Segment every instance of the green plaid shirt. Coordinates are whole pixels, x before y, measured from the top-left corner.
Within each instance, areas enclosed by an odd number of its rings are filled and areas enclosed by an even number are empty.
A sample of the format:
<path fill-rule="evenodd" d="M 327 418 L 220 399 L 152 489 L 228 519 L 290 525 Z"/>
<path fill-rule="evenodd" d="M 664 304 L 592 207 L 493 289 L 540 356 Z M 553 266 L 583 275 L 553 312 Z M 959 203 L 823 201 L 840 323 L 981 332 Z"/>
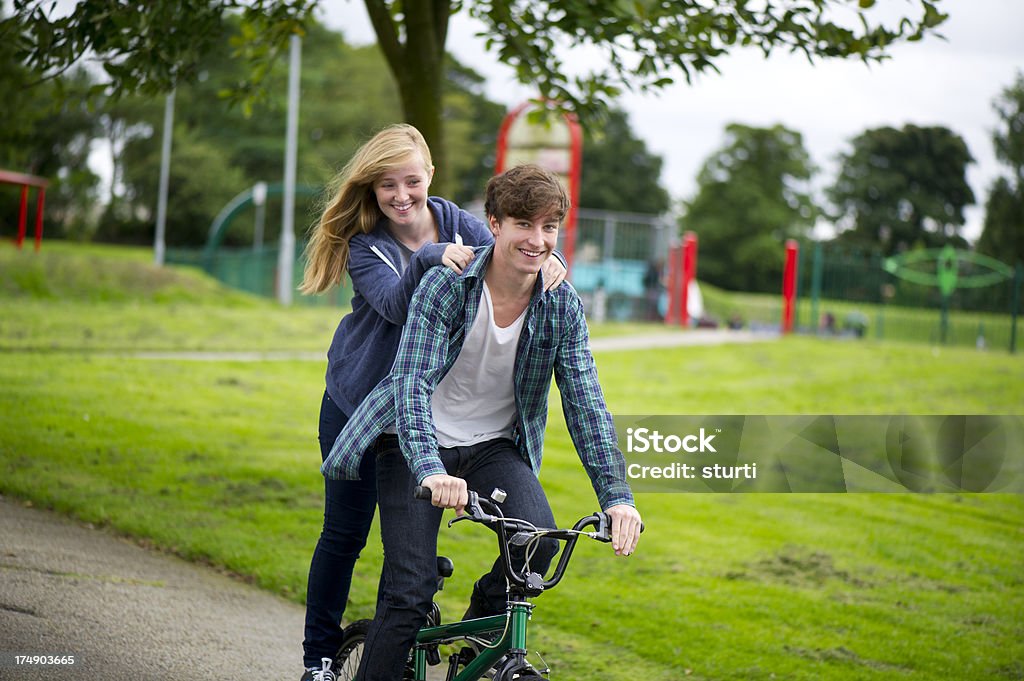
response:
<path fill-rule="evenodd" d="M 402 451 L 417 482 L 430 475 L 447 473 L 437 453 L 438 447 L 432 418 L 431 399 L 434 389 L 455 363 L 479 308 L 485 274 L 493 246 L 477 248 L 477 256 L 460 276 L 447 267 L 436 267 L 425 274 L 412 299 L 393 370 L 361 403 L 335 442 L 321 469 L 331 479 L 357 479 L 360 459 L 389 424 L 396 423 Z M 523 325 L 514 362 L 515 399 L 518 413 L 512 439 L 536 475 L 540 470 L 551 380 L 553 374 L 561 395 L 563 411 L 573 442 L 604 510 L 616 504 L 634 504 L 626 478 L 624 457 L 618 447 L 612 418 L 606 407 L 590 347 L 582 302 L 571 285 L 565 284 L 546 292 L 539 276 Z"/>

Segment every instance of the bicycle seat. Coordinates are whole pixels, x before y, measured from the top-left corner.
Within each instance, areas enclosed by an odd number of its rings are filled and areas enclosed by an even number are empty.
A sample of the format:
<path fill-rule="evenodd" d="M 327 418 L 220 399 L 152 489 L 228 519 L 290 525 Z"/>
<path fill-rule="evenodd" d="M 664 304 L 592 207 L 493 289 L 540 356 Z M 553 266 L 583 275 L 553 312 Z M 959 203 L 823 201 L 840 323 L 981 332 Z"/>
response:
<path fill-rule="evenodd" d="M 447 578 L 451 577 L 454 571 L 454 567 L 453 563 L 449 558 L 442 556 L 438 556 L 436 560 L 437 572 L 438 576 L 442 578 Z"/>

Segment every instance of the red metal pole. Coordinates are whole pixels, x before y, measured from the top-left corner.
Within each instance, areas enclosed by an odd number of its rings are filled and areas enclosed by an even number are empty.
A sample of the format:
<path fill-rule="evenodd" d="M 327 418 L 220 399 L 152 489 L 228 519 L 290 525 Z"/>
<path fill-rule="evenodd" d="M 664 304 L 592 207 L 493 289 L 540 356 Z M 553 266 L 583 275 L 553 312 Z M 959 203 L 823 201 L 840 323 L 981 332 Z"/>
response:
<path fill-rule="evenodd" d="M 682 327 L 686 325 L 686 246 L 679 246 L 676 250 L 676 269 L 680 272 L 676 279 L 676 324 Z"/>
<path fill-rule="evenodd" d="M 680 320 L 680 325 L 686 326 L 689 322 L 689 311 L 688 304 L 690 283 L 695 278 L 697 254 L 697 238 L 695 233 L 691 232 L 687 232 L 684 237 L 683 258 L 683 278 L 681 298 L 682 298 L 682 306 Z"/>
<path fill-rule="evenodd" d="M 577 231 L 577 212 L 579 205 L 581 186 L 583 136 L 582 129 L 575 116 L 567 113 L 564 115 L 570 135 L 570 166 L 568 179 L 569 183 L 570 203 L 569 213 L 566 220 L 566 230 L 563 253 L 567 263 L 567 274 L 571 277 L 574 260 Z"/>
<path fill-rule="evenodd" d="M 786 253 L 783 284 L 783 304 L 782 333 L 792 333 L 796 287 L 798 244 L 794 239 L 786 240 Z"/>
<path fill-rule="evenodd" d="M 39 187 L 37 203 L 37 211 L 35 227 L 35 252 L 40 250 L 43 231 L 43 217 L 45 198 L 45 187 Z"/>
<path fill-rule="evenodd" d="M 24 241 L 26 230 L 27 202 L 29 185 L 23 184 L 21 191 L 20 206 L 18 227 L 18 231 L 15 243 L 18 249 L 21 249 Z"/>

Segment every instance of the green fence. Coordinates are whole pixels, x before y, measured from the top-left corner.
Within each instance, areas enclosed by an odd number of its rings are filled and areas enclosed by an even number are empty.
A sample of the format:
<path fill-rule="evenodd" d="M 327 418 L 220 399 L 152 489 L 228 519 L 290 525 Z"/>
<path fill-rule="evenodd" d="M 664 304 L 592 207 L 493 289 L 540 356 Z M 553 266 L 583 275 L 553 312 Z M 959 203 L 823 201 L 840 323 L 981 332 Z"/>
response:
<path fill-rule="evenodd" d="M 944 251 L 945 260 L 937 254 L 914 253 L 914 257 L 886 259 L 879 254 L 819 243 L 806 246 L 801 251 L 798 294 L 797 325 L 808 332 L 865 336 L 881 339 L 999 348 L 1015 351 L 1019 330 L 1020 301 L 1024 270 L 1019 263 L 1015 268 L 969 253 Z"/>
<path fill-rule="evenodd" d="M 234 288 L 269 298 L 276 298 L 278 259 L 278 246 L 258 248 L 219 248 L 212 252 L 202 249 L 167 249 L 166 262 L 198 267 L 225 284 Z M 352 295 L 351 282 L 346 278 L 341 287 L 336 287 L 324 295 L 309 296 L 296 293 L 292 302 L 297 305 L 320 306 L 349 306 Z M 302 259 L 304 244 L 296 245 L 296 257 L 293 269 L 293 288 L 297 288 L 302 278 L 305 263 Z"/>

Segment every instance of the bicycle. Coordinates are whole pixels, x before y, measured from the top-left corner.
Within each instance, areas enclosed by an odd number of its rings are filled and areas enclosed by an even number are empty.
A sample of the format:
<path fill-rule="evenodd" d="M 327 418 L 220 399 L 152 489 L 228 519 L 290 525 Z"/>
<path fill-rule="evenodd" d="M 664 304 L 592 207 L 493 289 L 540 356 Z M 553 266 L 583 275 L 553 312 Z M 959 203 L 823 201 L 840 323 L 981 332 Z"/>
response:
<path fill-rule="evenodd" d="M 506 496 L 502 490 L 495 488 L 489 500 L 470 490 L 465 514 L 448 521 L 448 527 L 465 520 L 493 526 L 497 534 L 500 555 L 508 582 L 508 606 L 505 614 L 441 624 L 440 608 L 434 602 L 425 626 L 418 632 L 406 676 L 407 681 L 425 681 L 427 667 L 441 664 L 439 645 L 451 644 L 462 646 L 448 658 L 449 667 L 446 681 L 476 681 L 485 677 L 498 681 L 543 681 L 550 670 L 536 668 L 527 661 L 527 631 L 534 605 L 528 600 L 554 587 L 562 579 L 579 538 L 584 536 L 606 543 L 611 542 L 611 520 L 605 513 L 599 512 L 582 518 L 570 529 L 539 528 L 525 521 L 503 516 L 500 505 Z M 342 644 L 332 666 L 339 681 L 352 681 L 357 671 L 371 620 L 359 620 L 346 627 Z M 543 536 L 566 542 L 550 579 L 529 570 L 529 558 L 535 545 Z M 444 580 L 452 575 L 454 566 L 448 558 L 438 556 L 438 590 L 442 590 Z M 514 569 L 510 556 L 510 546 L 525 547 L 527 559 L 521 571 Z M 430 489 L 417 487 L 414 494 L 419 499 L 431 499 Z M 583 531 L 594 526 L 594 531 Z"/>

